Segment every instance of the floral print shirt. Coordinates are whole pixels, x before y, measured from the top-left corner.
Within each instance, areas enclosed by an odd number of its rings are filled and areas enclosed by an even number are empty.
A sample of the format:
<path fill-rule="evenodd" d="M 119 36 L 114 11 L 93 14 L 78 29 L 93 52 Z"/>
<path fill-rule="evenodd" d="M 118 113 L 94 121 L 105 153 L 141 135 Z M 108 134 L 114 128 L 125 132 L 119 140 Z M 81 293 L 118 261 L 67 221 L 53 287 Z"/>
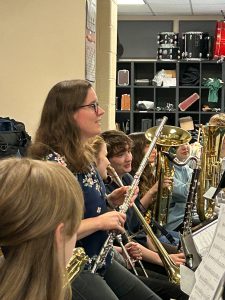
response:
<path fill-rule="evenodd" d="M 89 218 L 96 217 L 108 211 L 106 203 L 106 193 L 104 184 L 100 176 L 94 166 L 90 165 L 89 171 L 85 173 L 79 173 L 75 174 L 76 177 L 83 191 L 85 207 L 84 212 L 84 219 Z M 85 268 L 87 269 L 91 269 L 98 255 L 101 250 L 104 243 L 108 236 L 107 231 L 97 231 L 92 234 L 82 239 L 77 242 L 77 246 L 80 246 L 84 248 L 86 253 L 90 259 Z M 66 167 L 67 167 L 66 159 L 62 156 L 55 152 L 53 152 L 47 156 L 45 160 L 55 161 Z M 103 260 L 98 272 L 103 276 L 105 271 L 110 264 L 113 256 L 113 251 L 110 250 L 105 260 Z"/>

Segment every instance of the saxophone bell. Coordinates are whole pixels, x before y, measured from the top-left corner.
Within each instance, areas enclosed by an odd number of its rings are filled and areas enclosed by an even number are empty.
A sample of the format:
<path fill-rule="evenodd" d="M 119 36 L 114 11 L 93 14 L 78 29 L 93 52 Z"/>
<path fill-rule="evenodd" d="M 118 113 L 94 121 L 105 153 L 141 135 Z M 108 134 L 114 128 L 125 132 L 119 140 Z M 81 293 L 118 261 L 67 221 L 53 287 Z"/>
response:
<path fill-rule="evenodd" d="M 73 249 L 73 253 L 66 267 L 67 278 L 69 282 L 72 282 L 73 279 L 77 277 L 80 272 L 81 272 L 89 258 L 88 257 L 85 253 L 84 249 L 82 247 L 78 247 Z"/>
<path fill-rule="evenodd" d="M 213 125 L 201 125 L 202 141 L 202 145 L 201 166 L 202 172 L 200 178 L 200 183 L 197 194 L 197 210 L 201 221 L 213 219 L 215 215 L 215 201 L 205 199 L 204 196 L 205 192 L 211 187 L 217 187 L 220 179 L 221 167 L 221 162 L 220 155 L 222 148 L 224 138 L 225 134 L 225 126 L 217 125 Z"/>

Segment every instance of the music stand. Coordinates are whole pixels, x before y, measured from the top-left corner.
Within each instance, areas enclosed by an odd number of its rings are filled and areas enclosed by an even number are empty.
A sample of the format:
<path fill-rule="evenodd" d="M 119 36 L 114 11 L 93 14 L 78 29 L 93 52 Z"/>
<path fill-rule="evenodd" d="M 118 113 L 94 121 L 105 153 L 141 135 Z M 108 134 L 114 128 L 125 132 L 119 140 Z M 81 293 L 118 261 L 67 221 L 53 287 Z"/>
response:
<path fill-rule="evenodd" d="M 225 170 L 222 175 L 219 183 L 212 197 L 212 199 L 213 201 L 222 188 L 225 188 Z"/>

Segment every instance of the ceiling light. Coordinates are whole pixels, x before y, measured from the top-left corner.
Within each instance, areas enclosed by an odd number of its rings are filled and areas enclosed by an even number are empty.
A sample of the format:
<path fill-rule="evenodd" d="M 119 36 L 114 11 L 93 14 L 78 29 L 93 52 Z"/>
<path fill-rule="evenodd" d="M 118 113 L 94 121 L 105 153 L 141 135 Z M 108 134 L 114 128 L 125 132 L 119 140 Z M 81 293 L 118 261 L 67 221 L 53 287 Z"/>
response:
<path fill-rule="evenodd" d="M 146 4 L 142 1 L 144 0 L 117 0 L 117 4 L 120 5 L 141 5 Z"/>

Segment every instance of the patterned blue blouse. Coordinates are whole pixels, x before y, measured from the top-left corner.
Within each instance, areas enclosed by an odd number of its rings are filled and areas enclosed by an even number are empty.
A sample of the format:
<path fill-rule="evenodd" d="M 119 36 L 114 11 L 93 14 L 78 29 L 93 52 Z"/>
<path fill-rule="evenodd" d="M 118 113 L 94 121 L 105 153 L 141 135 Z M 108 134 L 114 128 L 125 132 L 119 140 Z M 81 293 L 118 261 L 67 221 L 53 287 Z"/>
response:
<path fill-rule="evenodd" d="M 97 170 L 90 164 L 89 172 L 85 173 L 78 173 L 75 175 L 80 184 L 83 191 L 85 207 L 84 214 L 84 219 L 89 218 L 96 217 L 107 212 L 106 197 L 106 193 L 104 184 Z M 107 231 L 97 231 L 92 234 L 78 241 L 76 246 L 84 247 L 86 253 L 90 259 L 88 263 L 86 264 L 85 269 L 91 269 L 104 243 L 108 236 Z M 46 157 L 46 160 L 55 161 L 65 166 L 67 166 L 65 157 L 61 156 L 57 153 L 53 152 Z M 111 263 L 113 254 L 113 251 L 109 251 L 105 261 L 103 263 L 102 267 L 98 269 L 98 274 L 104 275 L 104 273 L 107 268 Z"/>

